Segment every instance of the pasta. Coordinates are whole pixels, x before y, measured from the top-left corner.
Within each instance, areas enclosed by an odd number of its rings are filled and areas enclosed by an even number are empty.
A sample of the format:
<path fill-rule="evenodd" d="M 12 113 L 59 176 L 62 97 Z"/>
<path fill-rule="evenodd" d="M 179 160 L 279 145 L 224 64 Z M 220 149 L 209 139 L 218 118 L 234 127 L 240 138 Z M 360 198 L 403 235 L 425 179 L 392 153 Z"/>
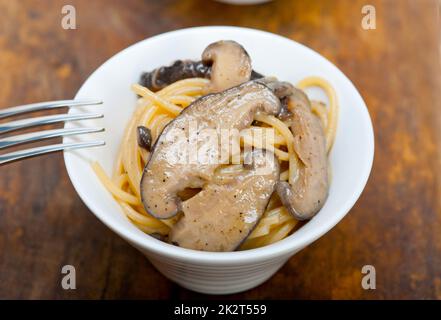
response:
<path fill-rule="evenodd" d="M 150 128 L 154 142 L 168 123 L 196 99 L 204 94 L 210 81 L 202 78 L 191 78 L 175 82 L 156 92 L 150 90 L 138 84 L 132 86 L 133 91 L 140 96 L 136 109 L 126 128 L 113 175 L 110 179 L 98 163 L 93 163 L 93 169 L 101 181 L 120 205 L 127 218 L 146 233 L 166 236 L 173 225 L 179 218 L 160 220 L 151 216 L 144 210 L 140 197 L 140 182 L 143 170 L 149 156 L 147 151 L 138 146 L 136 128 L 141 125 Z M 257 124 L 239 133 L 241 146 L 250 145 L 257 147 L 263 147 L 263 140 L 271 145 L 281 164 L 287 170 L 280 174 L 280 180 L 295 179 L 299 160 L 294 149 L 294 137 L 288 126 L 281 120 L 273 116 L 258 114 L 255 118 Z M 291 233 L 299 222 L 293 218 L 281 204 L 279 199 L 273 195 L 265 212 L 257 225 L 241 246 L 240 250 L 256 248 L 268 245 L 284 238 Z M 312 110 L 320 119 L 325 129 L 327 152 L 331 149 L 335 137 L 338 113 L 338 106 L 335 91 L 328 82 L 318 77 L 308 77 L 299 82 L 297 86 L 302 89 L 312 86 L 322 87 L 329 99 L 329 107 L 313 101 Z M 262 140 L 251 139 L 257 134 L 262 134 Z M 234 170 L 235 166 L 231 166 L 228 170 Z"/>

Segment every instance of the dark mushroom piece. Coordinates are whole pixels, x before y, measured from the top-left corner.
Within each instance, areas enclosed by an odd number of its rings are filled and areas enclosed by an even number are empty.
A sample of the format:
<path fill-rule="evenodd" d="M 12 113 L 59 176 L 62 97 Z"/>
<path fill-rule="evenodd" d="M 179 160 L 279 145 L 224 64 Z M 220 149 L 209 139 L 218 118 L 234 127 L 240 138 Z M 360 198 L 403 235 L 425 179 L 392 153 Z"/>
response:
<path fill-rule="evenodd" d="M 276 190 L 283 204 L 294 217 L 300 220 L 306 220 L 312 218 L 323 206 L 328 194 L 329 183 L 328 178 L 328 162 L 326 150 L 326 139 L 323 127 L 319 118 L 311 112 L 311 102 L 303 91 L 296 88 L 287 82 L 280 82 L 273 78 L 258 80 L 264 83 L 282 100 L 282 111 L 279 117 L 283 119 L 289 126 L 294 136 L 294 149 L 299 159 L 299 168 L 298 175 L 294 180 L 293 184 L 283 181 L 277 183 Z"/>
<path fill-rule="evenodd" d="M 213 87 L 216 91 L 222 91 L 220 82 L 223 78 L 223 90 L 240 84 L 249 80 L 261 78 L 264 76 L 251 69 L 251 63 L 248 55 L 244 48 L 234 41 L 220 41 L 212 44 L 207 47 L 202 55 L 202 61 L 180 60 L 175 61 L 171 66 L 163 66 L 141 75 L 140 84 L 148 88 L 153 91 L 157 91 L 179 80 L 197 77 L 207 78 L 208 79 L 212 78 L 215 83 Z M 252 71 L 249 75 L 248 67 Z M 211 75 L 214 71 L 214 76 Z"/>
<path fill-rule="evenodd" d="M 251 81 L 217 94 L 210 94 L 197 99 L 172 121 L 164 129 L 154 146 L 149 161 L 145 167 L 141 181 L 141 196 L 144 207 L 152 215 L 161 219 L 173 217 L 181 210 L 181 200 L 177 194 L 187 188 L 200 188 L 212 178 L 215 170 L 221 164 L 218 157 L 220 150 L 221 132 L 226 129 L 229 134 L 239 131 L 251 125 L 255 114 L 259 112 L 275 115 L 280 112 L 280 100 L 265 85 Z M 214 133 L 216 139 L 208 139 L 203 135 L 207 132 Z M 196 148 L 196 160 L 190 157 L 195 154 L 191 148 Z"/>
<path fill-rule="evenodd" d="M 156 69 L 150 72 L 146 72 L 141 75 L 140 84 L 143 86 L 148 88 L 153 91 L 157 91 L 179 80 L 190 78 L 199 77 L 206 78 L 210 78 L 211 66 L 205 64 L 201 61 L 181 60 L 177 60 L 170 66 L 163 66 Z"/>
<path fill-rule="evenodd" d="M 284 81 L 278 81 L 276 77 L 263 77 L 259 79 L 256 81 L 264 84 L 273 91 L 276 96 L 280 99 L 286 98 L 286 97 L 291 95 L 293 93 L 294 87 L 291 83 Z"/>
<path fill-rule="evenodd" d="M 279 81 L 274 77 L 263 77 L 256 80 L 256 81 L 264 84 L 269 87 L 280 100 L 282 105 L 281 111 L 278 117 L 283 119 L 290 115 L 287 105 L 288 100 L 288 96 L 289 96 L 293 93 L 294 87 L 291 83 L 283 81 Z"/>
<path fill-rule="evenodd" d="M 197 195 L 182 203 L 182 208 L 184 215 L 173 227 L 169 235 L 169 241 L 174 244 L 186 248 L 205 251 L 234 251 L 246 239 L 262 216 L 266 208 L 280 174 L 278 161 L 272 152 L 260 149 L 256 149 L 245 155 L 246 166 L 238 173 L 218 174 L 215 179 L 204 187 Z"/>
<path fill-rule="evenodd" d="M 225 41 L 219 41 L 211 44 L 206 48 L 202 54 L 202 60 L 204 63 L 212 65 L 210 86 L 207 92 L 220 92 L 250 80 L 252 69 L 250 57 L 246 51 L 241 45 L 234 41 L 227 40 Z"/>
<path fill-rule="evenodd" d="M 139 147 L 140 147 L 148 151 L 150 151 L 151 150 L 152 138 L 151 130 L 148 128 L 144 126 L 138 126 L 137 129 L 137 140 Z"/>

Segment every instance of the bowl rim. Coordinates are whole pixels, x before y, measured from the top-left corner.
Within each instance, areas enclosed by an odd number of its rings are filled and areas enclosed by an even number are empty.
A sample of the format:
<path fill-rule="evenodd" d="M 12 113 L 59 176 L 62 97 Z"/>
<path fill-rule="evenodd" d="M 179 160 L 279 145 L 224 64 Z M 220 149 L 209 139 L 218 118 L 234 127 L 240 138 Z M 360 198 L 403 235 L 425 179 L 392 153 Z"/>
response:
<path fill-rule="evenodd" d="M 365 147 L 369 156 L 364 163 L 358 179 L 353 187 L 353 191 L 338 211 L 312 232 L 293 238 L 289 236 L 286 238 L 267 246 L 249 250 L 229 252 L 207 252 L 177 247 L 148 236 L 127 231 L 124 227 L 115 221 L 106 218 L 106 213 L 94 202 L 88 199 L 91 197 L 84 193 L 79 185 L 80 181 L 76 177 L 72 163 L 73 156 L 68 152 L 64 152 L 64 161 L 68 175 L 76 191 L 82 200 L 97 218 L 113 231 L 139 249 L 144 249 L 161 256 L 186 262 L 195 262 L 206 265 L 236 265 L 255 262 L 292 254 L 302 249 L 325 234 L 344 218 L 359 198 L 368 180 L 372 167 L 374 155 L 374 135 L 372 123 L 366 104 L 351 80 L 330 61 L 315 51 L 306 46 L 291 39 L 265 31 L 249 28 L 229 26 L 205 26 L 180 29 L 163 33 L 144 39 L 129 46 L 114 55 L 97 68 L 94 72 L 89 75 L 75 95 L 75 99 L 93 74 L 97 73 L 108 64 L 121 55 L 146 41 L 163 38 L 172 38 L 184 33 L 206 31 L 215 32 L 221 35 L 223 30 L 244 31 L 268 37 L 274 37 L 284 41 L 293 42 L 307 50 L 308 54 L 315 55 L 329 62 L 334 70 L 348 80 L 355 93 L 363 104 L 360 109 L 367 132 L 367 143 Z"/>

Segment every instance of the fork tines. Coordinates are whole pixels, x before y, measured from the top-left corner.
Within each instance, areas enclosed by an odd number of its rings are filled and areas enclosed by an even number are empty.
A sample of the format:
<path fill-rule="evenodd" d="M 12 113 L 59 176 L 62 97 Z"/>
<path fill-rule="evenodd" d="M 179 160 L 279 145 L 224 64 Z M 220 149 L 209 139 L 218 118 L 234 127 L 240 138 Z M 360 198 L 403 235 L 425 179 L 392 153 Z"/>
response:
<path fill-rule="evenodd" d="M 0 138 L 0 150 L 17 145 L 54 138 L 61 137 L 100 132 L 105 130 L 101 127 L 76 127 L 41 131 Z M 0 123 L 0 135 L 17 130 L 55 123 L 93 119 L 102 118 L 104 114 L 96 113 L 75 113 L 71 114 L 59 114 L 12 121 L 4 123 Z M 66 143 L 50 145 L 13 152 L 0 155 L 0 165 L 19 160 L 63 150 L 70 150 L 91 147 L 102 146 L 106 143 L 100 140 L 98 141 L 90 141 Z M 6 109 L 0 110 L 0 119 L 6 118 L 36 111 L 56 109 L 67 107 L 66 108 L 96 105 L 101 105 L 103 101 L 93 100 L 62 100 L 56 101 L 44 102 L 14 107 Z"/>

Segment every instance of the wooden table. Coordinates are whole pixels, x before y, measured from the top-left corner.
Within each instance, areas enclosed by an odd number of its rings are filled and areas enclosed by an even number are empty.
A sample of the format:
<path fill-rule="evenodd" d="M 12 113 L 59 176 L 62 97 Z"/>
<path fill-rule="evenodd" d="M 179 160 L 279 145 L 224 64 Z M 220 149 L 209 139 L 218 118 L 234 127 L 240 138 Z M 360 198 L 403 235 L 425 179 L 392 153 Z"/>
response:
<path fill-rule="evenodd" d="M 373 171 L 364 193 L 346 218 L 326 235 L 291 259 L 275 276 L 259 287 L 227 298 L 250 299 L 326 299 L 441 298 L 441 103 L 439 2 L 427 0 L 311 1 L 277 1 L 259 6 L 237 7 L 204 0 L 174 1 L 108 0 L 104 1 L 70 0 L 77 10 L 77 30 L 61 29 L 61 9 L 66 1 L 0 0 L 0 108 L 38 101 L 71 98 L 88 75 L 104 61 L 122 49 L 147 37 L 178 28 L 207 25 L 237 25 L 267 30 L 301 42 L 324 55 L 335 64 L 354 82 L 368 105 L 375 129 L 376 149 Z M 61 153 L 0 168 L 0 298 L 98 299 L 129 298 L 200 298 L 205 296 L 182 289 L 159 274 L 145 258 L 96 219 L 77 196 L 66 173 Z M 67 264 L 76 266 L 77 290 L 61 289 L 61 267 Z M 367 3 L 376 7 L 377 30 L 363 30 L 361 9 Z M 362 265 L 375 265 L 377 279 L 376 290 L 362 290 Z"/>

